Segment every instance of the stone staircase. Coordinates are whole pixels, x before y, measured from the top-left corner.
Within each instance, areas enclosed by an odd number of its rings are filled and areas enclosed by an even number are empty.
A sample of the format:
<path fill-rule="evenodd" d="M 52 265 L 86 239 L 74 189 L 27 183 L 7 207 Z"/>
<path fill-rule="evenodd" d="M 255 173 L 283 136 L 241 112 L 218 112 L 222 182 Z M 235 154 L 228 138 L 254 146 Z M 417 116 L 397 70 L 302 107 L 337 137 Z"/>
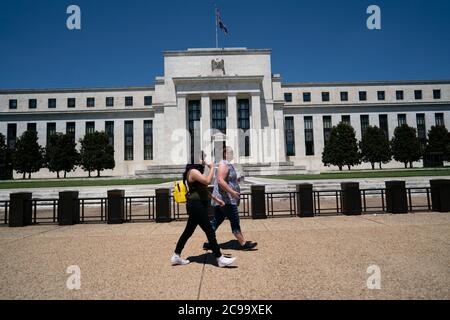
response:
<path fill-rule="evenodd" d="M 278 164 L 251 164 L 236 165 L 237 170 L 242 173 L 246 177 L 268 176 L 273 175 L 289 175 L 308 174 L 305 166 L 295 166 L 291 163 L 280 163 Z M 173 178 L 177 179 L 181 178 L 185 168 L 184 165 L 174 165 L 170 166 L 151 166 L 147 168 L 147 170 L 136 171 L 135 176 L 138 178 Z"/>
<path fill-rule="evenodd" d="M 186 166 L 184 165 L 170 165 L 168 166 L 150 166 L 145 170 L 135 172 L 135 176 L 138 178 L 156 178 L 173 179 L 171 178 L 177 179 L 181 179 Z"/>
<path fill-rule="evenodd" d="M 295 166 L 293 163 L 285 162 L 284 163 L 264 164 L 251 164 L 237 165 L 238 170 L 242 171 L 245 177 L 271 176 L 272 175 L 296 175 L 307 174 L 308 172 L 305 166 Z"/>

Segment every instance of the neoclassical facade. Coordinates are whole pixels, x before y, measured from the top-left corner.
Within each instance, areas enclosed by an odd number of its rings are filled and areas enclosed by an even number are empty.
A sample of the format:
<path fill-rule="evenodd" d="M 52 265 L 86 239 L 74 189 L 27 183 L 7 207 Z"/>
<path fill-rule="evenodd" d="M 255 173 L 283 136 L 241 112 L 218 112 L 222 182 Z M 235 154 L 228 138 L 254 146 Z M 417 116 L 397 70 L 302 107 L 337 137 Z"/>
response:
<path fill-rule="evenodd" d="M 237 161 L 252 174 L 304 173 L 335 169 L 322 166 L 321 157 L 323 149 L 332 127 L 343 121 L 351 123 L 360 139 L 368 125 L 381 127 L 388 137 L 392 137 L 396 127 L 403 122 L 418 129 L 419 138 L 423 141 L 432 125 L 450 125 L 450 81 L 391 81 L 348 83 L 283 83 L 280 75 L 272 73 L 271 50 L 263 49 L 230 48 L 226 49 L 193 49 L 164 52 L 164 76 L 156 77 L 153 87 L 99 88 L 29 90 L 0 90 L 0 132 L 7 137 L 8 144 L 13 147 L 17 138 L 26 130 L 37 130 L 41 146 L 46 146 L 48 136 L 56 132 L 71 133 L 78 142 L 87 132 L 106 131 L 115 149 L 116 168 L 104 174 L 118 176 L 170 176 L 187 163 L 199 159 L 202 150 L 209 159 L 218 160 L 224 145 L 232 145 Z M 37 176 L 46 177 L 55 175 L 43 170 Z M 398 167 L 403 165 L 392 161 L 388 167 Z M 85 176 L 80 169 L 71 176 Z"/>

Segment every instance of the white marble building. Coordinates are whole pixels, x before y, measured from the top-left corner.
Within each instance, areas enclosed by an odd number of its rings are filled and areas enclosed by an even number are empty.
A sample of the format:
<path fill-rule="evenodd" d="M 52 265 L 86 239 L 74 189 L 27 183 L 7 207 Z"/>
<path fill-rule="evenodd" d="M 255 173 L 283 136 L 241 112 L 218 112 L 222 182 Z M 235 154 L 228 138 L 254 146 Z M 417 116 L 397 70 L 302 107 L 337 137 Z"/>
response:
<path fill-rule="evenodd" d="M 168 176 L 193 159 L 203 150 L 211 159 L 217 159 L 223 144 L 233 145 L 239 162 L 252 174 L 263 168 L 263 173 L 303 173 L 337 169 L 322 166 L 321 157 L 328 129 L 342 121 L 349 121 L 356 131 L 359 140 L 366 125 L 375 125 L 383 128 L 391 138 L 399 123 L 406 123 L 426 133 L 434 124 L 450 125 L 450 81 L 391 81 L 348 83 L 283 83 L 280 75 L 272 73 L 271 50 L 262 49 L 230 48 L 226 49 L 191 49 L 164 53 L 164 76 L 157 77 L 153 87 L 100 88 L 28 90 L 0 90 L 0 132 L 6 136 L 10 145 L 27 129 L 37 129 L 40 145 L 46 146 L 47 135 L 57 132 L 73 132 L 77 141 L 88 131 L 104 131 L 108 133 L 115 148 L 116 169 L 103 174 L 116 176 L 155 175 Z M 55 176 L 44 169 L 34 177 Z M 80 169 L 70 176 L 85 176 Z M 402 167 L 399 163 L 391 162 L 388 167 Z"/>

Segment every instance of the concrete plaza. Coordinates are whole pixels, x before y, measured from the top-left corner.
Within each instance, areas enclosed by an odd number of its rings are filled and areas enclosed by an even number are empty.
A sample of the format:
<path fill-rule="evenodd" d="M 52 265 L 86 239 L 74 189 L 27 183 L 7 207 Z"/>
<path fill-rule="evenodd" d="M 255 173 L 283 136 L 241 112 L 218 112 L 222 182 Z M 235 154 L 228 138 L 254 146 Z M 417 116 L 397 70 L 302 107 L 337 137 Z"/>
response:
<path fill-rule="evenodd" d="M 121 225 L 91 224 L 63 227 L 53 225 L 18 228 L 0 227 L 0 299 L 185 299 L 189 300 L 228 299 L 419 299 L 450 299 L 450 214 L 430 213 L 418 213 L 405 215 L 378 215 L 322 217 L 306 219 L 294 218 L 281 218 L 265 220 L 242 220 L 242 227 L 246 238 L 259 243 L 258 251 L 246 252 L 237 250 L 227 221 L 216 234 L 224 252 L 238 257 L 234 268 L 222 269 L 215 266 L 212 254 L 202 251 L 205 235 L 198 229 L 186 247 L 183 256 L 191 258 L 191 265 L 172 268 L 169 261 L 177 240 L 184 228 L 186 222 L 175 222 L 167 224 L 145 223 L 133 223 Z M 71 265 L 78 265 L 81 271 L 81 290 L 67 290 L 66 282 L 70 275 L 66 271 Z M 367 280 L 371 275 L 366 270 L 374 264 L 381 269 L 381 290 L 368 289 Z"/>

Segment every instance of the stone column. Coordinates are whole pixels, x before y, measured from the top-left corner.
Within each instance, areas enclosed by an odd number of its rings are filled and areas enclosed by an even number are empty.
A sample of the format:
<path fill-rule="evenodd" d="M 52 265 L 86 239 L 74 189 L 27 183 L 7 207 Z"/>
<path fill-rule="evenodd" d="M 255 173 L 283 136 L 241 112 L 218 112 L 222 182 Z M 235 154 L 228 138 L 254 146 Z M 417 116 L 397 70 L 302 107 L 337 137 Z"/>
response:
<path fill-rule="evenodd" d="M 177 160 L 174 162 L 177 164 L 184 164 L 190 162 L 190 152 L 189 137 L 187 119 L 187 98 L 185 94 L 177 94 L 177 104 L 176 119 L 168 119 L 169 128 L 172 128 L 172 130 L 176 130 L 175 136 L 178 141 L 176 144 L 181 144 L 181 149 L 175 152 Z M 170 123 L 172 121 L 177 124 L 176 127 L 171 126 Z M 170 154 L 176 150 L 170 150 Z"/>
<path fill-rule="evenodd" d="M 203 94 L 201 98 L 201 139 L 202 143 L 201 144 L 202 150 L 206 153 L 208 162 L 213 160 L 212 150 L 213 150 L 211 138 L 212 134 L 211 133 L 211 103 L 210 99 L 209 94 Z"/>
<path fill-rule="evenodd" d="M 235 162 L 239 160 L 239 146 L 238 123 L 238 115 L 237 96 L 234 92 L 228 95 L 227 110 L 227 144 L 233 148 L 235 158 Z"/>
<path fill-rule="evenodd" d="M 275 128 L 273 129 L 277 130 L 278 136 L 278 141 L 275 146 L 276 148 L 278 162 L 285 162 L 287 161 L 286 154 L 285 135 L 284 126 L 284 117 L 283 110 L 280 108 L 276 107 L 274 110 L 274 118 Z M 295 124 L 295 119 L 294 121 L 294 125 L 295 133 L 297 132 L 298 128 Z M 295 142 L 296 148 L 297 146 L 297 140 L 296 138 Z"/>
<path fill-rule="evenodd" d="M 261 97 L 259 92 L 253 92 L 251 98 L 251 135 L 250 139 L 251 149 L 251 155 L 252 163 L 258 163 L 262 162 L 261 156 L 262 152 L 261 153 L 262 148 L 261 141 L 260 137 L 262 136 L 261 127 L 261 100 L 260 102 Z"/>

